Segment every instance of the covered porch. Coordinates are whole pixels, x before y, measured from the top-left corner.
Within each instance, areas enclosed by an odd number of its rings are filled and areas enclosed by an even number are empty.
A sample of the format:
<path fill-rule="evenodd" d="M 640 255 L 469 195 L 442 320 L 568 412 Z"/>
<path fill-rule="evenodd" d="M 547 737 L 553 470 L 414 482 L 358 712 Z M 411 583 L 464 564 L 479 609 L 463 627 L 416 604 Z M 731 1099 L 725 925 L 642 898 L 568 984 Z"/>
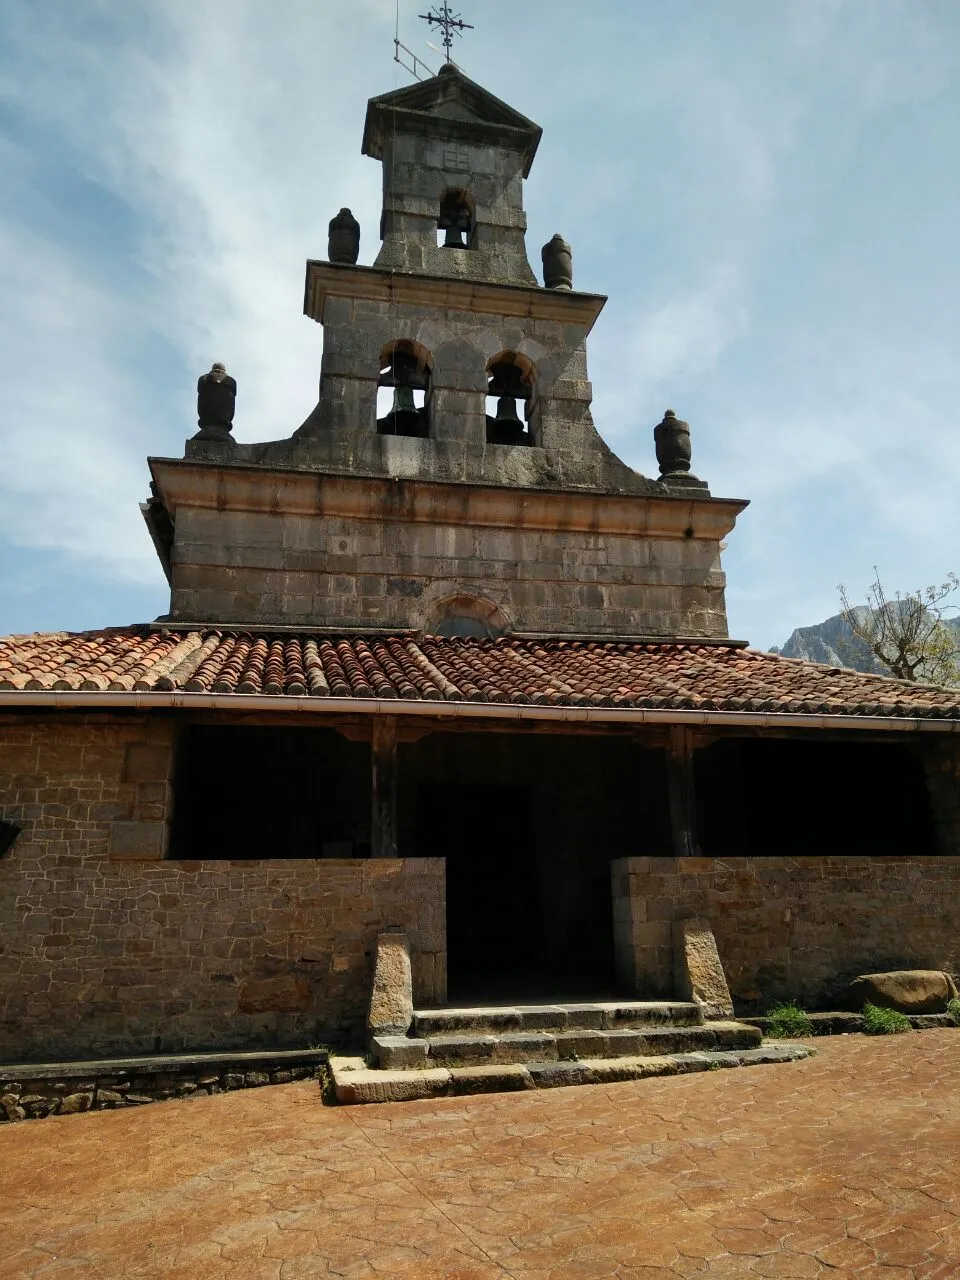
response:
<path fill-rule="evenodd" d="M 931 858 L 944 828 L 931 801 L 939 757 L 916 735 L 807 728 L 697 727 L 675 723 L 592 725 L 497 719 L 376 714 L 330 721 L 266 717 L 240 724 L 208 716 L 182 722 L 176 736 L 170 859 L 443 859 L 445 885 L 443 932 L 447 976 L 433 984 L 427 1000 L 469 1001 L 673 996 L 670 921 L 703 909 L 738 917 L 738 929 L 754 930 L 768 978 L 788 980 L 779 936 L 790 929 L 789 889 L 799 865 Z M 727 891 L 687 903 L 685 870 L 726 883 Z M 742 889 L 744 876 L 763 886 L 761 907 Z M 669 865 L 672 889 L 642 878 Z M 858 904 L 838 899 L 828 913 L 835 919 Z M 723 871 L 735 862 L 740 881 Z"/>

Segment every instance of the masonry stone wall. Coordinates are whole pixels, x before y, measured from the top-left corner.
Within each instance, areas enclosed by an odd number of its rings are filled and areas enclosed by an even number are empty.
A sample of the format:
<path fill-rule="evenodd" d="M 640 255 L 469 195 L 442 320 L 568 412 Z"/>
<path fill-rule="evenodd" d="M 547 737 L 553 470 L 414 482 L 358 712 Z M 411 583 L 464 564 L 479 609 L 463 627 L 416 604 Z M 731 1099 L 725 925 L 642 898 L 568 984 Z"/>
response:
<path fill-rule="evenodd" d="M 796 997 L 812 1007 L 834 1007 L 849 979 L 859 973 L 920 967 L 960 974 L 960 857 L 910 857 L 813 856 L 809 857 L 697 858 L 627 858 L 612 862 L 616 952 L 619 977 L 625 989 L 642 995 L 673 994 L 672 924 L 677 920 L 701 916 L 710 922 L 736 1007 L 745 1012 L 779 998 Z"/>
<path fill-rule="evenodd" d="M 504 352 L 520 353 L 531 362 L 534 372 L 530 420 L 536 445 L 556 451 L 574 483 L 580 470 L 587 483 L 596 481 L 597 472 L 589 470 L 590 454 L 605 451 L 589 412 L 592 388 L 588 378 L 584 322 L 526 318 L 465 310 L 364 299 L 329 298 L 323 310 L 324 338 L 319 413 L 312 423 L 312 432 L 341 427 L 370 432 L 377 431 L 376 399 L 382 348 L 397 339 L 415 341 L 430 355 L 431 383 L 427 406 L 431 439 L 460 440 L 474 448 L 473 467 L 482 467 L 486 430 L 487 362 Z M 519 446 L 495 446 L 489 460 L 497 464 L 499 482 L 510 482 L 509 456 Z M 624 466 L 622 480 L 628 483 L 633 477 Z"/>
<path fill-rule="evenodd" d="M 361 860 L 165 861 L 162 844 L 170 811 L 169 760 L 174 724 L 165 718 L 73 716 L 11 717 L 0 720 L 0 816 L 24 829 L 0 864 L 0 1059 L 16 1060 L 246 1047 L 301 1047 L 310 1043 L 360 1041 L 369 991 L 376 934 L 387 927 L 402 927 L 411 938 L 416 999 L 437 1000 L 445 995 L 444 860 Z"/>
<path fill-rule="evenodd" d="M 717 541 L 707 538 L 650 539 L 568 530 L 516 530 L 396 521 L 355 520 L 342 517 L 226 512 L 205 508 L 183 508 L 178 516 L 173 572 L 172 617 L 189 621 L 274 623 L 318 626 L 343 624 L 431 628 L 443 614 L 443 601 L 468 593 L 496 604 L 512 628 L 521 632 L 584 633 L 600 635 L 726 636 L 723 574 Z"/>

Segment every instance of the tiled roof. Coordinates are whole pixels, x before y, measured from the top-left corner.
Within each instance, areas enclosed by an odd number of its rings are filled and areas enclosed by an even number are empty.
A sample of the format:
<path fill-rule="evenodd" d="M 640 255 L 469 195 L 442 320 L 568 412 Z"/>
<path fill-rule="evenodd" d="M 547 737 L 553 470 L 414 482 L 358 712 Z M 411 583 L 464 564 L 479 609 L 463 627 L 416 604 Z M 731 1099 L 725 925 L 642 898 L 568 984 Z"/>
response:
<path fill-rule="evenodd" d="M 208 630 L 185 632 L 133 627 L 94 632 L 41 634 L 0 638 L 0 690 L 139 691 L 296 696 L 315 698 L 364 698 L 688 710 L 917 717 L 960 718 L 960 692 L 812 664 L 727 644 L 612 642 L 554 639 L 461 639 L 416 635 L 330 635 Z"/>

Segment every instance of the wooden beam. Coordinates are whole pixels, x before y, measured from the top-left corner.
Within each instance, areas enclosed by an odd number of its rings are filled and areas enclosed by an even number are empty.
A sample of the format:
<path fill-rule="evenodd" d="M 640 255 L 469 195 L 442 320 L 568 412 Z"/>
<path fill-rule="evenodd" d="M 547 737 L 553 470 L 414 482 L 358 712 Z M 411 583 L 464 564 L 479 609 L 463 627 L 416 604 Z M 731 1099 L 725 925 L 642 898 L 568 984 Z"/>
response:
<path fill-rule="evenodd" d="M 372 780 L 371 803 L 371 858 L 398 858 L 397 833 L 397 721 L 395 717 L 377 716 L 373 718 L 371 745 Z"/>
<path fill-rule="evenodd" d="M 685 726 L 670 726 L 667 753 L 667 775 L 670 813 L 674 855 L 678 857 L 699 857 L 699 845 L 697 833 L 693 769 L 693 737 Z"/>

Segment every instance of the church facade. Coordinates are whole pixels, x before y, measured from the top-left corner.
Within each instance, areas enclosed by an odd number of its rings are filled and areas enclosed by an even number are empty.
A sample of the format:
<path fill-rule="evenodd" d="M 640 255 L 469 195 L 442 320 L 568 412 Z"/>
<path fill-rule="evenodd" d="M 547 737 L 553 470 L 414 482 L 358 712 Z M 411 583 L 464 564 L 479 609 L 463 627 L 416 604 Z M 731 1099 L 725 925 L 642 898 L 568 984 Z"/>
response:
<path fill-rule="evenodd" d="M 154 623 L 97 632 L 9 637 L 0 645 L 0 1054 L 11 1060 L 360 1039 L 379 933 L 407 934 L 419 1007 L 459 1000 L 678 996 L 674 926 L 693 917 L 710 921 L 736 1007 L 753 1011 L 784 995 L 826 1004 L 855 972 L 909 966 L 957 972 L 960 907 L 959 694 L 762 654 L 728 636 L 720 552 L 746 502 L 717 496 L 692 472 L 689 428 L 669 410 L 654 431 L 659 477 L 645 478 L 612 455 L 592 421 L 586 343 L 606 298 L 574 288 L 570 249 L 558 235 L 542 249 L 542 285 L 527 260 L 522 192 L 541 129 L 448 64 L 439 76 L 370 101 L 361 145 L 384 168 L 380 250 L 372 266 L 358 265 L 359 229 L 346 208 L 331 223 L 328 259 L 307 261 L 303 313 L 324 328 L 318 403 L 286 439 L 239 445 L 231 435 L 235 386 L 220 365 L 200 380 L 199 431 L 179 458 L 150 458 L 151 496 L 141 507 L 171 589 L 170 614 Z"/>

